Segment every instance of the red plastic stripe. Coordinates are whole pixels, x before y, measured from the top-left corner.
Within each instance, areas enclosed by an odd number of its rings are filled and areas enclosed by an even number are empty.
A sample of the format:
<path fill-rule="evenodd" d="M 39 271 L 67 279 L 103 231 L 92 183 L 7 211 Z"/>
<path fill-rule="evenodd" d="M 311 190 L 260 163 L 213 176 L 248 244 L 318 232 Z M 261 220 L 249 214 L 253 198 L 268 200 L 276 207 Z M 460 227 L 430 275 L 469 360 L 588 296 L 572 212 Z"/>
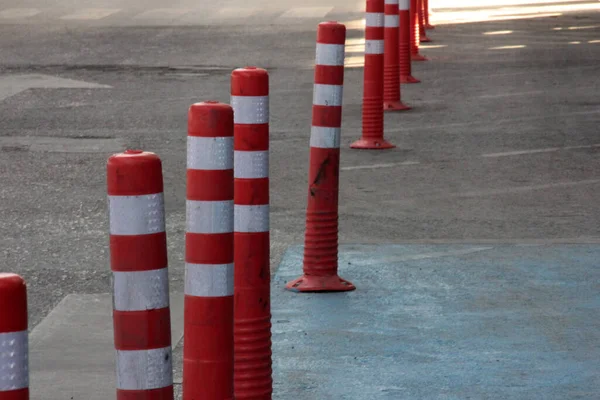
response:
<path fill-rule="evenodd" d="M 141 271 L 161 269 L 168 266 L 166 243 L 166 232 L 156 233 L 157 234 L 122 236 L 120 235 L 110 235 L 110 251 L 111 267 L 113 271 Z"/>
<path fill-rule="evenodd" d="M 185 327 L 184 332 L 185 342 L 183 390 L 187 399 L 233 399 L 233 296 L 221 297 L 203 297 L 185 296 Z"/>
<path fill-rule="evenodd" d="M 186 233 L 186 252 L 185 259 L 187 263 L 202 264 L 228 264 L 232 262 L 233 258 L 231 250 L 233 245 L 233 233 L 211 234 L 206 234 Z"/>
<path fill-rule="evenodd" d="M 233 169 L 228 170 L 187 170 L 187 199 L 199 201 L 223 201 L 233 199 L 233 188 L 231 184 L 225 184 L 233 181 Z M 196 182 L 202 182 L 202 184 L 196 184 Z"/>
<path fill-rule="evenodd" d="M 384 13 L 385 4 L 385 0 L 367 0 L 366 5 L 366 12 L 371 13 Z"/>
<path fill-rule="evenodd" d="M 240 151 L 265 151 L 269 149 L 269 124 L 235 124 L 234 149 Z"/>
<path fill-rule="evenodd" d="M 110 157 L 107 164 L 107 173 L 108 195 L 123 196 L 133 196 L 160 193 L 163 192 L 162 164 L 160 159 L 155 153 L 136 151 L 133 150 Z"/>
<path fill-rule="evenodd" d="M 3 400 L 29 400 L 29 389 L 27 388 L 17 390 L 7 391 L 0 392 L 0 399 Z"/>
<path fill-rule="evenodd" d="M 143 350 L 163 348 L 171 345 L 170 308 L 159 309 L 142 311 L 113 311 L 114 334 L 115 348 L 118 350 Z"/>
<path fill-rule="evenodd" d="M 315 75 L 314 82 L 317 84 L 343 85 L 344 81 L 344 66 L 333 66 L 315 65 Z"/>
<path fill-rule="evenodd" d="M 174 394 L 173 386 L 168 386 L 168 387 L 156 389 L 148 390 L 123 390 L 117 389 L 117 400 L 173 400 Z"/>
<path fill-rule="evenodd" d="M 312 108 L 313 115 L 312 118 L 312 126 L 329 127 L 341 127 L 342 119 L 342 106 L 329 106 L 313 105 Z"/>
<path fill-rule="evenodd" d="M 235 179 L 234 183 L 235 187 L 235 205 L 264 205 L 269 204 L 269 178 L 261 178 L 259 179 Z"/>
<path fill-rule="evenodd" d="M 17 332 L 27 330 L 28 326 L 27 293 L 25 281 L 18 275 L 10 273 L 0 273 L 0 333 Z"/>

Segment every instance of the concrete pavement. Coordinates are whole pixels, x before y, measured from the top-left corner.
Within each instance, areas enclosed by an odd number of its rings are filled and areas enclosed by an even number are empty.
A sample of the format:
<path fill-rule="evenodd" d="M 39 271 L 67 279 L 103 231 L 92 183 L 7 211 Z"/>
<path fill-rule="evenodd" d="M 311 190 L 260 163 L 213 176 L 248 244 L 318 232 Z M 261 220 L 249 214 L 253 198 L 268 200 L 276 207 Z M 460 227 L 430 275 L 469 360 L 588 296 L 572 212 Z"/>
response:
<path fill-rule="evenodd" d="M 273 271 L 288 247 L 302 242 L 303 232 L 316 18 L 293 17 L 294 23 L 262 25 L 258 24 L 166 26 L 160 21 L 138 26 L 120 26 L 107 18 L 103 23 L 60 19 L 0 24 L 0 71 L 2 82 L 23 82 L 23 76 L 35 75 L 59 84 L 41 89 L 30 82 L 0 102 L 0 197 L 1 269 L 23 274 L 29 285 L 31 327 L 37 326 L 66 296 L 110 293 L 104 166 L 108 155 L 118 147 L 139 147 L 156 152 L 163 158 L 172 286 L 174 294 L 183 287 L 183 256 L 186 113 L 190 103 L 211 98 L 227 102 L 230 70 L 251 63 L 270 69 L 272 96 L 272 205 Z M 403 86 L 403 99 L 415 108 L 412 112 L 386 116 L 386 136 L 400 148 L 389 152 L 351 152 L 347 146 L 360 135 L 362 32 L 359 12 L 339 14 L 350 28 L 344 106 L 341 195 L 341 241 L 348 243 L 465 242 L 482 243 L 600 243 L 598 197 L 600 186 L 597 127 L 600 120 L 598 66 L 600 17 L 596 12 L 574 10 L 558 16 L 441 26 L 430 35 L 435 41 L 422 50 L 432 61 L 415 65 L 415 74 L 423 84 Z M 81 8 L 126 8 L 123 2 L 82 2 Z M 63 387 L 77 387 L 67 379 L 46 393 L 48 399 L 61 398 Z M 44 8 L 37 2 L 3 4 L 1 8 Z M 46 320 L 35 335 L 43 335 L 50 323 L 61 325 L 61 320 Z M 152 10 L 166 7 L 154 2 Z M 80 82 L 67 85 L 59 79 Z M 334 8 L 343 2 L 329 2 Z M 248 4 L 260 8 L 262 2 Z"/>

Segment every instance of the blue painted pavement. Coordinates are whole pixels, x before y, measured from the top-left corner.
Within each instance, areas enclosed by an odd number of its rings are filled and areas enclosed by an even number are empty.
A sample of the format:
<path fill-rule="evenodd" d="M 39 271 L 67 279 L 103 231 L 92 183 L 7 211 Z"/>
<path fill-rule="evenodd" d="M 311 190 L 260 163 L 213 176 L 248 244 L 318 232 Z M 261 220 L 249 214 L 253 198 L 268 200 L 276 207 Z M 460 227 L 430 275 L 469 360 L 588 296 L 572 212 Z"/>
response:
<path fill-rule="evenodd" d="M 301 274 L 302 247 L 293 247 L 288 250 L 273 280 L 272 298 L 275 398 L 300 400 L 447 399 L 599 399 L 600 393 L 600 246 L 588 245 L 519 246 L 509 245 L 358 245 L 340 247 L 340 275 L 358 285 L 355 292 L 327 294 L 301 294 L 284 291 L 284 284 Z"/>

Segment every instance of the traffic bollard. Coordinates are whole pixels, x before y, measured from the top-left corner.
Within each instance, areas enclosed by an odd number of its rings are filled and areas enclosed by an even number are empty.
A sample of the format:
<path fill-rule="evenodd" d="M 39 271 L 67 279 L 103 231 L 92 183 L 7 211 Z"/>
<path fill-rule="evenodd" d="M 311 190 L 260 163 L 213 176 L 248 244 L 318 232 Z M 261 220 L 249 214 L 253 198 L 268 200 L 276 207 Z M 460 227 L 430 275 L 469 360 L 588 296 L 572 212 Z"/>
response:
<path fill-rule="evenodd" d="M 384 52 L 384 0 L 367 0 L 366 11 L 364 83 L 362 115 L 362 137 L 350 146 L 354 149 L 388 149 L 396 147 L 384 139 L 383 90 Z"/>
<path fill-rule="evenodd" d="M 272 396 L 271 325 L 270 300 L 270 242 L 269 219 L 269 77 L 266 70 L 254 67 L 248 67 L 234 70 L 231 77 L 231 102 L 234 112 L 234 256 L 235 267 L 234 290 L 234 383 L 235 399 L 240 400 L 246 399 L 267 400 Z"/>
<path fill-rule="evenodd" d="M 173 400 L 172 358 L 169 295 L 163 188 L 162 165 L 158 155 L 133 149 L 109 158 L 107 166 L 107 177 L 110 229 L 110 256 L 113 275 L 113 318 L 116 355 L 117 400 Z"/>
<path fill-rule="evenodd" d="M 409 110 L 412 108 L 402 103 L 401 97 L 399 55 L 399 15 L 398 0 L 385 0 L 384 33 L 384 111 L 398 111 Z"/>
<path fill-rule="evenodd" d="M 29 400 L 28 328 L 27 290 L 25 281 L 20 276 L 10 273 L 0 273 L 0 400 Z"/>
<path fill-rule="evenodd" d="M 312 114 L 312 124 L 310 140 L 310 160 L 308 198 L 303 269 L 303 276 L 286 284 L 286 289 L 297 292 L 322 292 L 347 291 L 355 289 L 354 285 L 338 276 L 338 205 L 339 185 L 340 141 L 342 114 L 342 100 L 344 76 L 344 46 L 346 34 L 346 27 L 336 22 L 325 22 L 318 25 L 316 53 L 315 78 Z"/>
<path fill-rule="evenodd" d="M 230 105 L 210 101 L 191 105 L 188 115 L 186 230 L 184 331 L 183 400 L 233 400 L 233 297 L 234 277 L 233 234 L 233 110 Z"/>

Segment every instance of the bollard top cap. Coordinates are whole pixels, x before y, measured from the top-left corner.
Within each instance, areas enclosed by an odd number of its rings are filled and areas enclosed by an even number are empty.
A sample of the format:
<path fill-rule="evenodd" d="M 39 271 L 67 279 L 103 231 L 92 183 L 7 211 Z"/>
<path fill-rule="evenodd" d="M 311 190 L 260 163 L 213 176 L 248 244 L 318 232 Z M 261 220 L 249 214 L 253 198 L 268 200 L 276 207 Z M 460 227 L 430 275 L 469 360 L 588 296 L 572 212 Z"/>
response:
<path fill-rule="evenodd" d="M 0 333 L 17 332 L 27 330 L 27 296 L 26 283 L 22 277 L 13 273 L 0 273 Z"/>
<path fill-rule="evenodd" d="M 333 21 L 323 22 L 318 25 L 317 34 L 317 43 L 326 44 L 333 44 L 344 45 L 346 40 L 346 25 Z"/>
<path fill-rule="evenodd" d="M 138 150 L 127 150 L 125 152 L 113 155 L 108 159 L 107 166 L 107 182 L 108 194 L 114 196 L 135 196 L 162 193 L 163 189 L 162 166 L 161 160 L 155 153 Z"/>
<path fill-rule="evenodd" d="M 190 108 L 188 114 L 188 136 L 203 137 L 233 137 L 233 109 L 230 105 L 214 101 L 207 101 L 205 102 L 193 104 Z"/>
<path fill-rule="evenodd" d="M 268 73 L 265 69 L 257 67 L 247 67 L 234 70 L 231 75 L 231 96 L 268 96 L 269 92 L 269 77 Z"/>

